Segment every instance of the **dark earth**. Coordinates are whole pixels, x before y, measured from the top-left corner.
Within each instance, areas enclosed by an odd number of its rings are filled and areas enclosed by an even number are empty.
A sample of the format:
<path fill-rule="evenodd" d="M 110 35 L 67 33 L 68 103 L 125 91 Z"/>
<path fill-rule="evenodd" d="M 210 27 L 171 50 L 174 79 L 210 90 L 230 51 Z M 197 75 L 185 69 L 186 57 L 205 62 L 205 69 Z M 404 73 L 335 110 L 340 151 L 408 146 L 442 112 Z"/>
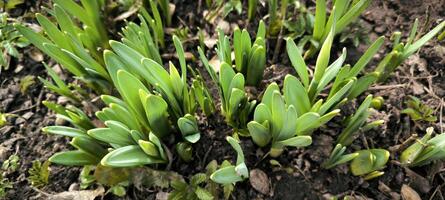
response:
<path fill-rule="evenodd" d="M 343 197 L 348 196 L 352 199 L 401 199 L 401 189 L 403 185 L 408 185 L 416 191 L 422 199 L 443 200 L 445 195 L 445 161 L 422 167 L 409 169 L 404 168 L 394 161 L 389 161 L 381 177 L 368 181 L 352 175 L 346 166 L 339 166 L 329 170 L 322 169 L 320 165 L 328 156 L 341 129 L 336 120 L 321 130 L 314 133 L 313 143 L 310 147 L 302 149 L 290 149 L 277 159 L 281 167 L 269 164 L 270 158 L 262 159 L 267 149 L 258 149 L 250 139 L 242 139 L 242 145 L 249 169 L 259 169 L 266 173 L 271 185 L 269 194 L 263 194 L 253 189 L 249 181 L 238 183 L 233 194 L 233 199 L 277 199 L 281 200 L 308 199 L 329 199 L 335 196 Z M 5 160 L 11 155 L 16 154 L 20 157 L 19 170 L 5 176 L 14 183 L 13 189 L 8 190 L 6 199 L 46 199 L 45 193 L 54 194 L 78 187 L 80 168 L 51 165 L 51 172 L 49 184 L 39 190 L 32 188 L 26 177 L 33 160 L 45 161 L 54 153 L 69 148 L 69 138 L 50 136 L 43 134 L 40 128 L 56 124 L 55 115 L 42 104 L 41 100 L 53 100 L 63 105 L 67 103 L 65 99 L 51 93 L 37 80 L 24 94 L 20 90 L 20 80 L 28 75 L 47 77 L 37 50 L 32 47 L 21 49 L 24 58 L 13 60 L 9 70 L 0 72 L 0 112 L 17 114 L 22 117 L 9 118 L 9 124 L 0 129 L 0 162 Z M 374 116 L 387 122 L 381 128 L 366 133 L 366 143 L 371 147 L 390 149 L 402 143 L 415 133 L 423 134 L 426 127 L 433 126 L 437 132 L 445 128 L 440 122 L 434 123 L 413 123 L 407 116 L 400 113 L 405 107 L 404 101 L 408 95 L 414 95 L 437 111 L 435 116 L 442 117 L 443 98 L 445 94 L 445 42 L 432 41 L 411 57 L 397 70 L 385 84 L 373 86 L 368 92 L 376 96 L 382 96 L 385 100 L 384 107 Z M 389 1 L 375 0 L 359 20 L 368 33 L 371 41 L 382 35 L 386 36 L 387 46 L 381 50 L 368 68 L 373 69 L 379 60 L 390 51 L 390 43 L 388 39 L 395 30 L 408 34 L 414 19 L 418 17 L 425 32 L 445 18 L 445 0 L 393 0 Z M 217 115 L 208 119 L 201 117 L 200 124 L 203 137 L 195 147 L 194 161 L 185 163 L 176 158 L 171 168 L 186 177 L 205 170 L 206 164 L 212 160 L 220 161 L 227 159 L 234 161 L 235 154 L 224 138 L 232 132 L 231 128 L 227 126 L 221 116 Z M 197 6 L 202 1 L 187 0 L 175 0 L 176 8 L 172 28 L 187 24 L 193 37 L 199 26 L 212 36 L 216 26 L 206 22 L 201 18 L 205 5 Z M 280 82 L 287 73 L 294 73 L 283 47 L 276 62 L 271 62 L 276 43 L 272 38 L 268 43 L 268 67 L 262 87 L 250 91 L 255 96 L 261 93 L 267 84 L 273 81 Z M 344 46 L 348 49 L 348 63 L 354 63 L 369 45 L 363 44 L 356 48 L 351 42 L 344 43 L 334 42 L 336 52 L 332 57 L 337 57 Z M 159 189 L 140 189 L 130 186 L 124 199 L 155 199 Z M 37 12 L 42 5 L 50 5 L 44 1 L 27 2 L 16 9 L 11 16 Z M 241 27 L 246 27 L 246 14 L 239 15 L 233 12 L 225 20 L 231 24 L 236 23 Z M 192 39 L 185 43 L 185 49 L 197 56 L 198 40 Z M 363 149 L 365 144 L 359 139 L 352 145 L 352 149 Z M 267 15 L 267 9 L 261 6 L 256 17 Z M 247 25 L 251 31 L 256 31 L 257 20 Z M 188 62 L 204 72 L 200 62 Z M 306 0 L 306 4 L 310 9 L 314 9 L 314 1 Z M 394 150 L 390 160 L 397 160 L 398 152 Z M 108 194 L 102 199 L 120 199 L 115 196 Z M 215 55 L 214 49 L 207 49 L 207 56 Z M 90 106 L 89 114 L 93 116 L 95 108 Z M 172 45 L 164 54 L 174 52 Z M 36 22 L 31 18 L 26 18 L 31 24 Z M 44 58 L 52 67 L 56 64 Z M 113 31 L 123 24 L 116 23 Z M 59 74 L 65 73 L 57 67 Z"/>

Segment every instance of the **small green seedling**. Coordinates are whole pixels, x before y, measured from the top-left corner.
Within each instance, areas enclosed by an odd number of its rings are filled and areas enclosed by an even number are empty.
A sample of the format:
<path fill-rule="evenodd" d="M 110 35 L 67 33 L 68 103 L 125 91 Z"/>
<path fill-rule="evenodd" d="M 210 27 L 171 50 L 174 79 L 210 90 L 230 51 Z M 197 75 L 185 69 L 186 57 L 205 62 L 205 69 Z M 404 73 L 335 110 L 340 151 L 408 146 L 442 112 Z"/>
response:
<path fill-rule="evenodd" d="M 415 41 L 414 42 L 415 38 L 419 37 L 417 31 L 419 22 L 417 18 L 414 23 L 408 38 L 404 44 L 401 40 L 401 32 L 395 32 L 392 36 L 393 43 L 393 47 L 392 51 L 383 58 L 378 65 L 375 71 L 380 74 L 378 81 L 380 82 L 384 82 L 394 70 L 410 56 L 415 53 L 424 45 L 430 40 L 436 36 L 445 26 L 445 21 L 436 26 L 436 27 Z"/>
<path fill-rule="evenodd" d="M 284 97 L 281 93 L 277 84 L 273 83 L 269 85 L 264 94 L 261 103 L 256 107 L 254 115 L 254 120 L 248 123 L 248 128 L 253 141 L 258 145 L 262 147 L 271 143 L 270 156 L 275 157 L 281 154 L 285 146 L 300 147 L 304 147 L 310 145 L 312 141 L 311 137 L 303 135 L 307 132 L 322 125 L 336 114 L 330 114 L 321 119 L 320 114 L 313 112 L 308 112 L 302 115 L 298 114 L 308 101 L 299 101 L 299 98 L 304 98 L 303 94 L 299 93 L 300 89 L 296 78 L 290 75 L 286 75 L 284 86 L 283 85 Z"/>
<path fill-rule="evenodd" d="M 193 175 L 190 179 L 189 184 L 182 180 L 176 180 L 172 181 L 171 185 L 173 189 L 173 191 L 169 193 L 168 199 L 171 200 L 177 199 L 198 200 L 211 200 L 215 198 L 205 187 L 205 186 L 209 180 L 208 176 L 204 173 L 200 173 Z"/>
<path fill-rule="evenodd" d="M 32 186 L 40 188 L 48 184 L 50 172 L 49 169 L 50 162 L 48 161 L 43 162 L 43 163 L 37 160 L 36 160 L 32 162 L 32 166 L 29 170 L 28 172 L 29 174 L 28 180 L 29 180 Z"/>
<path fill-rule="evenodd" d="M 232 147 L 237 153 L 236 165 L 221 166 L 221 168 L 215 171 L 210 177 L 211 180 L 217 183 L 225 185 L 226 184 L 234 184 L 237 182 L 243 181 L 249 177 L 249 172 L 244 159 L 244 154 L 238 140 L 235 139 L 227 135 L 226 139 Z"/>
<path fill-rule="evenodd" d="M 444 160 L 445 158 L 445 133 L 439 134 L 432 138 L 431 139 L 434 129 L 431 127 L 427 128 L 425 136 L 418 140 L 413 144 L 403 151 L 400 157 L 401 164 L 411 167 L 420 166 L 428 164 L 435 161 Z"/>
<path fill-rule="evenodd" d="M 421 100 L 413 96 L 409 96 L 410 100 L 405 101 L 407 108 L 401 111 L 401 113 L 406 114 L 414 121 L 420 121 L 433 122 L 437 121 L 437 117 L 434 114 L 434 110 L 427 105 L 421 102 Z"/>
<path fill-rule="evenodd" d="M 264 22 L 260 21 L 255 40 L 252 45 L 251 38 L 247 30 L 236 29 L 233 36 L 233 47 L 234 57 L 235 63 L 234 63 L 236 71 L 243 74 L 246 79 L 246 85 L 254 86 L 258 86 L 262 80 L 263 74 L 265 68 L 266 60 L 266 48 L 265 37 L 266 31 Z M 232 65 L 232 49 L 228 38 L 220 29 L 219 33 L 219 37 L 216 50 L 220 61 Z"/>
<path fill-rule="evenodd" d="M 366 123 L 368 118 L 371 114 L 371 110 L 370 106 L 373 99 L 372 95 L 368 95 L 366 99 L 362 103 L 353 115 L 352 115 L 346 119 L 346 127 L 339 136 L 337 142 L 345 146 L 350 145 L 355 139 L 360 132 L 365 132 L 384 123 L 384 120 L 378 120 Z"/>
<path fill-rule="evenodd" d="M 386 164 L 388 160 L 390 155 L 388 151 L 383 149 L 370 149 L 368 150 L 361 150 L 356 152 L 358 155 L 354 158 L 350 164 L 350 168 L 353 175 L 358 176 L 364 176 L 364 180 L 369 180 L 375 178 L 384 174 L 384 172 L 380 171 Z"/>
<path fill-rule="evenodd" d="M 333 150 L 332 151 L 328 160 L 325 161 L 322 165 L 323 168 L 329 169 L 334 167 L 348 162 L 354 159 L 355 158 L 360 154 L 356 152 L 357 153 L 344 154 L 346 150 L 346 146 L 340 145 L 342 144 L 337 144 Z"/>

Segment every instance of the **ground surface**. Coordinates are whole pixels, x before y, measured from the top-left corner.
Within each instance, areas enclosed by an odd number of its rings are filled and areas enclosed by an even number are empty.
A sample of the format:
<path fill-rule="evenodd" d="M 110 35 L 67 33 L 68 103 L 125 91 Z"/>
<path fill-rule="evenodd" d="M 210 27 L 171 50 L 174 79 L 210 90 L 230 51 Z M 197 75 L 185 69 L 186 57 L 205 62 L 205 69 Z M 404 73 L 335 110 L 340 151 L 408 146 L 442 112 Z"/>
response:
<path fill-rule="evenodd" d="M 445 183 L 444 162 L 410 170 L 403 168 L 393 162 L 388 164 L 382 177 L 369 181 L 364 181 L 358 177 L 352 176 L 345 165 L 329 170 L 321 169 L 320 165 L 329 154 L 335 137 L 340 130 L 335 123 L 327 124 L 326 132 L 319 131 L 314 133 L 314 144 L 304 149 L 287 151 L 277 159 L 283 168 L 274 167 L 269 164 L 269 159 L 262 160 L 265 150 L 256 150 L 256 146 L 247 138 L 242 144 L 246 156 L 247 164 L 250 169 L 259 169 L 266 172 L 272 188 L 270 194 L 264 195 L 253 189 L 248 181 L 237 184 L 234 199 L 322 199 L 337 195 L 356 195 L 356 198 L 389 199 L 400 199 L 400 190 L 405 183 L 415 189 L 423 199 L 445 199 Z M 8 191 L 7 199 L 29 199 L 41 195 L 37 191 L 32 189 L 26 178 L 31 162 L 37 159 L 43 161 L 54 153 L 67 148 L 69 140 L 61 137 L 47 136 L 41 132 L 41 128 L 55 123 L 55 116 L 41 104 L 41 100 L 53 100 L 64 104 L 64 100 L 48 92 L 38 81 L 30 87 L 25 94 L 21 94 L 19 82 L 25 75 L 32 75 L 46 77 L 46 73 L 38 59 L 32 57 L 32 47 L 22 50 L 24 58 L 19 61 L 14 61 L 11 70 L 0 72 L 0 111 L 19 115 L 24 118 L 11 118 L 10 124 L 0 129 L 0 160 L 4 160 L 16 152 L 20 159 L 20 166 L 18 171 L 7 176 L 14 184 L 14 188 Z M 387 149 L 403 142 L 413 133 L 421 133 L 428 125 L 440 130 L 440 124 L 416 124 L 410 121 L 408 117 L 399 113 L 404 107 L 403 101 L 407 95 L 415 95 L 439 112 L 442 100 L 445 95 L 445 43 L 431 42 L 405 62 L 386 84 L 373 86 L 369 93 L 382 96 L 385 100 L 385 105 L 378 113 L 379 117 L 387 120 L 383 128 L 367 133 L 367 142 L 371 146 Z M 445 18 L 445 0 L 404 0 L 382 1 L 374 1 L 362 17 L 365 27 L 369 28 L 371 41 L 379 35 L 389 36 L 397 29 L 407 33 L 412 22 L 418 17 L 423 23 L 429 14 L 430 21 L 426 30 L 437 24 L 436 20 Z M 180 174 L 187 175 L 201 172 L 207 163 L 212 160 L 234 159 L 234 153 L 224 139 L 231 131 L 219 115 L 208 120 L 201 119 L 201 128 L 204 135 L 196 147 L 195 161 L 190 164 L 175 162 L 173 166 Z M 74 184 L 78 183 L 79 168 L 73 168 L 51 165 L 50 184 L 40 190 L 49 193 L 65 192 Z M 179 17 L 183 21 L 175 21 L 176 25 L 187 22 L 193 34 L 198 26 L 205 28 L 210 34 L 214 33 L 214 26 L 203 23 L 200 13 L 196 13 L 197 1 L 178 1 L 176 5 L 175 17 Z M 251 93 L 260 93 L 267 83 L 281 80 L 287 72 L 293 73 L 284 50 L 277 61 L 266 70 L 264 85 Z M 157 191 L 141 191 L 131 187 L 125 199 L 154 199 Z M 350 63 L 354 62 L 367 45 L 356 48 L 349 44 L 337 44 L 334 48 L 339 50 L 345 45 L 348 49 Z M 241 27 L 244 22 L 239 15 L 229 15 L 228 20 L 231 24 L 238 21 Z M 198 41 L 192 40 L 186 44 L 186 49 L 193 53 Z M 363 147 L 362 140 L 354 143 L 353 148 L 359 149 Z M 387 48 L 380 51 L 377 57 L 381 58 L 389 49 L 389 41 Z M 23 9 L 29 11 L 39 6 L 27 5 Z M 214 55 L 214 50 L 208 50 L 208 55 Z M 274 53 L 268 52 L 270 61 Z M 105 199 L 116 198 L 108 194 Z M 272 40 L 269 47 L 275 44 Z M 314 4 L 308 1 L 309 6 Z M 197 11 L 202 12 L 203 8 Z"/>

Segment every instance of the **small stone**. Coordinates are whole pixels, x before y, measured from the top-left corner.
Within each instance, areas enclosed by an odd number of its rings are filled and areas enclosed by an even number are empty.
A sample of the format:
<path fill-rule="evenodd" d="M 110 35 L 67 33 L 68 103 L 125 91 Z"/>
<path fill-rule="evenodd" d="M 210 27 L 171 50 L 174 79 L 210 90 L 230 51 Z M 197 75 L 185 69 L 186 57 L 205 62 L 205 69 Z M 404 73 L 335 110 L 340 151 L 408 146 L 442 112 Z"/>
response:
<path fill-rule="evenodd" d="M 26 119 L 20 117 L 16 119 L 15 122 L 16 125 L 22 124 L 26 122 Z"/>
<path fill-rule="evenodd" d="M 14 70 L 14 73 L 18 73 L 23 70 L 24 66 L 20 64 L 18 64 Z"/>
<path fill-rule="evenodd" d="M 32 112 L 28 112 L 23 115 L 21 116 L 24 118 L 28 120 L 35 114 Z"/>

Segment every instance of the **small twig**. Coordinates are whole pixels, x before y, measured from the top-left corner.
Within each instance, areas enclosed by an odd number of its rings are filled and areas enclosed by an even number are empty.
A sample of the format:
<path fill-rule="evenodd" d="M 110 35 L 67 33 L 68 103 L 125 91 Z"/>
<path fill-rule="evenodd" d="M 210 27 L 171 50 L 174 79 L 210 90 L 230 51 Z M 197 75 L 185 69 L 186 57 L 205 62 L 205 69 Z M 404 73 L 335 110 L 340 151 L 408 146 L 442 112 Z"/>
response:
<path fill-rule="evenodd" d="M 430 197 L 429 200 L 435 199 L 434 198 L 438 192 L 442 191 L 440 190 L 445 184 L 441 184 L 440 186 L 436 187 L 435 191 L 433 193 Z"/>
<path fill-rule="evenodd" d="M 24 111 L 29 110 L 37 106 L 37 104 L 36 104 L 34 105 L 33 105 L 29 107 L 16 110 L 15 110 L 11 112 L 8 113 L 10 114 L 14 114 Z"/>
<path fill-rule="evenodd" d="M 166 145 L 162 144 L 164 148 L 166 151 L 167 156 L 168 160 L 168 164 L 166 168 L 167 171 L 170 170 L 171 166 L 172 166 L 173 158 L 172 154 Z"/>
<path fill-rule="evenodd" d="M 278 34 L 275 50 L 274 48 L 274 53 L 272 59 L 272 63 L 275 63 L 281 48 L 281 44 L 283 39 L 282 36 L 283 28 L 283 24 L 280 29 L 279 36 Z"/>
<path fill-rule="evenodd" d="M 303 176 L 307 182 L 311 183 L 312 186 L 312 183 L 301 169 L 297 166 L 293 166 L 294 168 L 298 170 L 301 175 L 303 175 Z"/>
<path fill-rule="evenodd" d="M 441 132 L 442 133 L 444 133 L 443 128 L 443 111 L 444 101 L 442 97 L 441 102 L 440 108 L 439 119 L 439 124 Z"/>
<path fill-rule="evenodd" d="M 270 153 L 271 152 L 267 152 L 261 159 L 254 164 L 254 168 L 255 167 L 265 159 Z"/>
<path fill-rule="evenodd" d="M 367 150 L 368 148 L 369 150 L 369 145 L 365 136 L 363 135 L 365 134 L 360 133 L 360 136 L 362 140 L 363 144 Z M 362 132 L 361 130 L 360 132 Z"/>
<path fill-rule="evenodd" d="M 405 149 L 408 145 L 410 145 L 412 141 L 416 140 L 418 138 L 417 134 L 415 134 L 411 135 L 407 140 L 405 140 L 402 144 L 389 147 L 389 150 L 393 153 L 400 151 L 401 149 Z"/>
<path fill-rule="evenodd" d="M 48 197 L 48 196 L 52 196 L 52 194 L 47 193 L 37 188 L 31 186 L 31 190 L 32 189 L 40 194 L 42 194 Z"/>
<path fill-rule="evenodd" d="M 380 85 L 374 86 L 369 88 L 369 90 L 382 90 L 389 89 L 402 88 L 408 86 L 405 84 L 398 84 L 394 85 Z"/>
<path fill-rule="evenodd" d="M 213 147 L 213 145 L 211 146 L 210 147 L 205 154 L 202 161 L 200 165 L 202 166 L 206 164 L 204 163 L 208 163 L 206 161 L 210 152 L 212 151 Z M 204 168 L 203 166 L 202 168 Z"/>

